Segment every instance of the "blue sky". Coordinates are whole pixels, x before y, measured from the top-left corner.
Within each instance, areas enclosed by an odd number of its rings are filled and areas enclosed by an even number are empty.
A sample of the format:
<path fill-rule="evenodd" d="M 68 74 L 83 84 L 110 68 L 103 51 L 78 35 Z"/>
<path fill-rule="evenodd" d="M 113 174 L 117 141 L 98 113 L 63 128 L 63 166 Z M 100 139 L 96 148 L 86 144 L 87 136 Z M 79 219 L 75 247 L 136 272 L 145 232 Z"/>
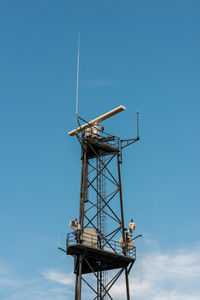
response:
<path fill-rule="evenodd" d="M 27 299 L 27 295 L 30 300 L 73 299 L 73 260 L 57 250 L 57 239 L 60 234 L 63 245 L 70 220 L 78 215 L 80 172 L 80 148 L 76 140 L 67 136 L 67 132 L 75 127 L 75 100 L 77 43 L 78 29 L 81 33 L 79 111 L 81 116 L 89 120 L 121 104 L 127 107 L 126 111 L 104 123 L 105 130 L 124 138 L 135 137 L 136 131 L 135 111 L 140 111 L 140 129 L 141 141 L 124 151 L 122 177 L 126 222 L 133 216 L 136 220 L 138 233 L 143 233 L 143 240 L 138 242 L 138 260 L 135 267 L 132 289 L 136 299 L 171 299 L 198 299 L 200 266 L 199 261 L 200 234 L 199 211 L 199 176 L 200 158 L 199 126 L 200 32 L 200 2 L 195 0 L 169 1 L 148 0 L 138 1 L 13 1 L 0 1 L 0 134 L 1 138 L 0 157 L 0 197 L 1 201 L 0 220 L 1 249 L 0 254 L 0 299 L 7 300 Z M 124 283 L 120 282 L 113 292 L 123 299 L 117 292 Z"/>

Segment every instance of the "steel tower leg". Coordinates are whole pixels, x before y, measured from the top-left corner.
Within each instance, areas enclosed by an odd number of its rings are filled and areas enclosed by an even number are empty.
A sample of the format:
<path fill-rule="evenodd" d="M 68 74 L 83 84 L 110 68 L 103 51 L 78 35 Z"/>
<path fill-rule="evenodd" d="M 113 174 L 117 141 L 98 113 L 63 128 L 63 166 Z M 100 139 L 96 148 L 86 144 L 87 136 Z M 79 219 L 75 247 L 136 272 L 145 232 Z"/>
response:
<path fill-rule="evenodd" d="M 78 294 L 78 274 L 76 274 L 76 278 L 75 287 L 75 300 L 77 300 Z"/>
<path fill-rule="evenodd" d="M 123 239 L 123 243 L 125 240 L 124 224 L 124 220 L 123 205 L 122 194 L 121 179 L 120 165 L 120 161 L 119 154 L 117 156 L 118 172 L 119 185 L 120 201 L 121 218 L 121 226 Z"/>
<path fill-rule="evenodd" d="M 79 259 L 79 271 L 78 286 L 78 300 L 81 300 L 81 294 L 82 280 L 82 256 L 80 256 Z"/>
<path fill-rule="evenodd" d="M 83 153 L 82 163 L 81 172 L 81 180 L 80 197 L 80 201 L 79 218 L 79 222 L 81 226 L 81 230 L 83 230 L 84 226 L 84 205 L 87 200 L 87 192 L 88 194 L 87 188 L 88 170 L 87 154 L 85 149 L 85 151 Z"/>
<path fill-rule="evenodd" d="M 122 232 L 123 242 L 125 242 L 125 234 L 124 221 L 123 204 L 122 194 L 121 179 L 120 164 L 120 160 L 119 153 L 117 157 L 118 170 L 119 186 L 120 200 L 121 216 L 121 224 Z M 125 272 L 126 288 L 127 300 L 130 300 L 129 282 L 128 277 L 128 273 L 127 268 L 125 268 Z M 122 252 L 124 253 L 125 256 L 126 254 L 126 252 Z"/>
<path fill-rule="evenodd" d="M 125 272 L 126 286 L 127 300 L 130 300 L 130 296 L 129 283 L 128 273 L 127 268 L 125 268 Z"/>
<path fill-rule="evenodd" d="M 75 300 L 81 300 L 81 295 L 82 279 L 82 255 L 80 255 L 79 258 L 78 270 L 78 274 L 76 276 L 75 291 Z"/>
<path fill-rule="evenodd" d="M 79 222 L 81 227 L 81 231 L 85 230 L 84 229 L 84 209 L 85 203 L 87 200 L 87 192 L 88 194 L 87 187 L 88 171 L 88 167 L 87 154 L 86 149 L 83 149 L 83 153 L 81 171 L 81 178 L 80 197 L 80 201 L 79 218 Z M 81 300 L 81 296 L 82 278 L 82 265 L 83 257 L 81 254 L 78 259 L 78 274 L 76 275 L 75 292 L 75 300 Z"/>

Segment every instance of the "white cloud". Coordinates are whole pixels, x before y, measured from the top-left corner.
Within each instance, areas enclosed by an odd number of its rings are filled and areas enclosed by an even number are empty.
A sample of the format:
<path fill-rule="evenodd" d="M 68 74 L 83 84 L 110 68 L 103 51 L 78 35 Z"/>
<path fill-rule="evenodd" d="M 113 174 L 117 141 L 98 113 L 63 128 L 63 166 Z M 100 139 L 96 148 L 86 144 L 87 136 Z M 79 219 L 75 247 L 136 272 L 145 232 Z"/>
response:
<path fill-rule="evenodd" d="M 68 274 L 64 273 L 54 270 L 49 270 L 45 271 L 41 274 L 43 275 L 45 279 L 57 282 L 58 283 L 65 285 L 74 285 L 74 275 L 72 273 Z"/>
<path fill-rule="evenodd" d="M 132 274 L 130 277 L 130 286 L 131 294 L 134 295 L 134 299 L 141 300 L 147 299 L 152 300 L 180 300 L 187 300 L 185 299 L 195 300 L 200 299 L 200 248 L 193 250 L 181 250 L 161 252 L 157 250 L 145 255 L 137 262 L 133 268 Z M 111 294 L 118 299 L 124 299 L 125 285 L 125 280 L 121 278 L 119 282 L 111 289 Z"/>
<path fill-rule="evenodd" d="M 7 287 L 11 286 L 11 287 L 15 286 L 19 284 L 19 282 L 17 278 L 12 277 L 10 273 L 11 273 L 10 267 L 6 264 L 5 263 L 3 260 L 0 260 L 0 287 Z"/>
<path fill-rule="evenodd" d="M 26 274 L 22 274 L 21 269 L 19 274 L 18 270 L 4 261 L 0 259 L 0 299 L 5 300 L 20 300 L 24 299 L 35 300 L 70 300 L 73 296 L 74 284 L 72 273 L 68 274 L 64 273 L 54 270 L 47 270 L 41 273 L 36 272 L 30 276 L 26 276 Z M 73 287 L 71 290 L 71 285 Z"/>
<path fill-rule="evenodd" d="M 143 256 L 138 248 L 138 258 L 131 272 L 130 279 L 130 283 L 131 299 L 138 300 L 199 300 L 200 290 L 200 247 L 188 249 L 177 249 L 173 251 L 160 251 L 158 247 L 154 248 L 155 244 L 147 242 Z M 19 276 L 15 268 L 10 266 L 4 262 L 0 260 L 0 295 L 2 300 L 19 300 L 23 299 L 36 300 L 71 300 L 74 296 L 74 273 L 66 273 L 57 269 L 53 269 L 45 270 L 40 273 L 36 273 L 31 276 L 27 277 L 26 274 Z M 111 296 L 115 299 L 120 300 L 125 299 L 125 280 L 123 274 L 110 291 Z M 82 300 L 92 299 L 93 292 L 85 287 L 83 283 L 83 295 Z M 89 275 L 90 283 L 95 285 L 95 280 Z"/>

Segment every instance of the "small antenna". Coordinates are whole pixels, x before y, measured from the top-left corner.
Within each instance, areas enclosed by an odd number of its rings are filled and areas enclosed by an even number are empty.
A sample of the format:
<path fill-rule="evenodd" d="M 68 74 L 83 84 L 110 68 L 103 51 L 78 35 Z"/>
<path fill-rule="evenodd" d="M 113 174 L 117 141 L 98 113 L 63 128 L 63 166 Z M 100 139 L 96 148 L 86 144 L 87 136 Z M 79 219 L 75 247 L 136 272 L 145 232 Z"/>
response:
<path fill-rule="evenodd" d="M 76 94 L 76 128 L 77 130 L 78 122 L 78 96 L 79 80 L 79 57 L 80 41 L 80 30 L 78 33 L 78 48 L 77 63 L 77 79 Z"/>

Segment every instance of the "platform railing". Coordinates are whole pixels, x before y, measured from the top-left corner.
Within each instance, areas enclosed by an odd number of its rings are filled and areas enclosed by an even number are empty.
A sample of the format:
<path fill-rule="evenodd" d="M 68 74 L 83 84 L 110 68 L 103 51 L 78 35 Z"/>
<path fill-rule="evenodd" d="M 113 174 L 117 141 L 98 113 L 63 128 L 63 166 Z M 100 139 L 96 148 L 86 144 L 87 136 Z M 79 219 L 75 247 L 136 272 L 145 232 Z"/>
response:
<path fill-rule="evenodd" d="M 116 148 L 120 149 L 121 146 L 120 139 L 119 137 L 112 135 L 106 132 L 105 133 L 104 127 L 99 127 L 99 136 L 97 138 L 98 141 L 107 144 Z M 80 121 L 81 123 L 83 122 L 88 124 L 88 127 L 92 128 L 96 125 L 93 124 L 93 125 L 88 122 L 79 116 L 78 118 L 79 120 L 79 126 L 81 127 Z M 83 136 L 85 135 L 83 130 L 82 133 L 82 138 L 86 138 Z"/>
<path fill-rule="evenodd" d="M 102 250 L 104 250 L 116 253 L 117 254 L 123 255 L 124 254 L 123 250 L 125 250 L 127 256 L 134 258 L 136 258 L 136 249 L 135 247 L 126 251 L 126 249 L 122 249 L 119 242 L 115 240 L 109 240 L 109 243 L 106 243 L 100 247 L 99 244 L 99 239 L 97 235 L 88 233 L 87 232 L 81 233 L 82 232 L 78 230 L 67 234 L 67 239 L 66 243 L 67 248 L 74 245 L 79 244 L 83 245 L 87 247 L 90 247 Z"/>
<path fill-rule="evenodd" d="M 120 145 L 120 138 L 117 137 L 103 131 L 100 131 L 100 134 L 98 138 L 98 141 L 108 145 L 116 148 L 119 149 Z"/>

